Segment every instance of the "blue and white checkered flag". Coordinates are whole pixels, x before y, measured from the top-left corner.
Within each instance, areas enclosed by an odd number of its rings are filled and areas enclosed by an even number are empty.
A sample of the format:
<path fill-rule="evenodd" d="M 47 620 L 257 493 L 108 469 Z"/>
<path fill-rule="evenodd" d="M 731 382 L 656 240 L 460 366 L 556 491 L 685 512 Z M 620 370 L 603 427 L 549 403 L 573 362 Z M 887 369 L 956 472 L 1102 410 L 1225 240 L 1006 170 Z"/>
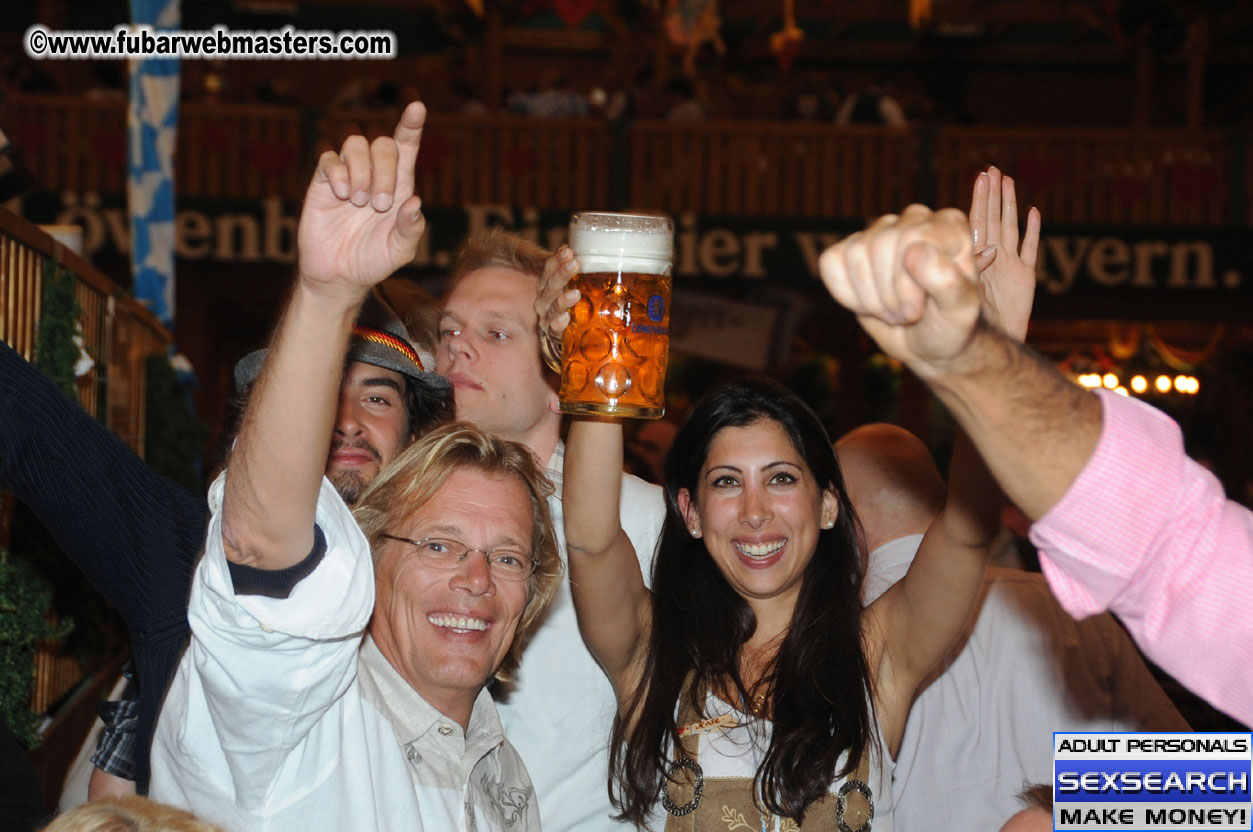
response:
<path fill-rule="evenodd" d="M 147 305 L 166 326 L 172 326 L 174 314 L 174 209 L 173 156 L 177 133 L 180 62 L 171 58 L 150 58 L 131 62 L 128 120 L 128 197 L 132 236 L 132 265 L 136 297 Z M 130 0 L 133 23 L 149 25 L 158 30 L 174 30 L 180 28 L 180 0 Z"/>

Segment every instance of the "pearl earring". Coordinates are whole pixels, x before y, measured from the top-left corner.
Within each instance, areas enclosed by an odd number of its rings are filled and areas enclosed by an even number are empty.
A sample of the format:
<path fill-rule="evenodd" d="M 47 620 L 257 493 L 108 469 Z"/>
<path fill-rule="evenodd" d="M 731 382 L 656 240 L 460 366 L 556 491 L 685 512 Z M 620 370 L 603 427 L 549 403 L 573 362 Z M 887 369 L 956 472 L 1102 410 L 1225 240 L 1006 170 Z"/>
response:
<path fill-rule="evenodd" d="M 698 529 L 694 526 L 689 528 L 690 533 L 694 538 L 699 536 Z"/>

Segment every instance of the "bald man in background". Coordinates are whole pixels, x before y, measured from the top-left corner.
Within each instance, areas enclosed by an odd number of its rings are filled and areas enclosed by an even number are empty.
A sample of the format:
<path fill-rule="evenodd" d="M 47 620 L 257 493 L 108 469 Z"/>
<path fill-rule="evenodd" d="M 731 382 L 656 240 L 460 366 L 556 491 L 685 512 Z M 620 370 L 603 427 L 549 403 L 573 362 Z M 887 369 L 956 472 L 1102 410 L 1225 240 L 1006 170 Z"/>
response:
<path fill-rule="evenodd" d="M 1129 638 L 1108 613 L 1077 623 L 1059 607 L 1042 575 L 992 566 L 968 633 L 922 687 L 910 711 L 893 778 L 896 828 L 901 831 L 932 829 L 997 829 L 1023 807 L 1018 798 L 1024 783 L 1052 782 L 1052 731 L 1190 731 L 1148 670 Z M 905 574 L 926 529 L 945 503 L 945 484 L 927 448 L 911 433 L 895 426 L 879 424 L 857 428 L 835 443 L 848 492 L 864 526 L 868 564 L 862 598 L 867 605 Z"/>

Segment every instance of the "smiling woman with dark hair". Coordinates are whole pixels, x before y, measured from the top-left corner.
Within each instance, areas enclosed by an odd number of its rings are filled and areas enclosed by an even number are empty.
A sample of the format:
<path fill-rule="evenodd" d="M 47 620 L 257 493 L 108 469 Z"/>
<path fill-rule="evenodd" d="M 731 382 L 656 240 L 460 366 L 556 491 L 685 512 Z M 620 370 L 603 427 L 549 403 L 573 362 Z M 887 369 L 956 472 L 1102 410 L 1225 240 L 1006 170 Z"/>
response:
<path fill-rule="evenodd" d="M 830 441 L 815 414 L 787 388 L 765 380 L 731 383 L 703 398 L 679 432 L 665 465 L 668 512 L 648 591 L 617 517 L 622 438 L 620 423 L 580 421 L 571 425 L 566 456 L 564 501 L 571 581 L 583 636 L 615 685 L 619 706 L 612 747 L 611 794 L 624 817 L 649 830 L 699 830 L 720 819 L 755 829 L 891 830 L 890 757 L 899 744 L 914 689 L 954 642 L 978 593 L 996 513 L 970 497 L 982 493 L 981 473 L 960 462 L 945 510 L 930 529 L 908 576 L 864 612 L 858 595 L 863 563 L 860 532 Z"/>

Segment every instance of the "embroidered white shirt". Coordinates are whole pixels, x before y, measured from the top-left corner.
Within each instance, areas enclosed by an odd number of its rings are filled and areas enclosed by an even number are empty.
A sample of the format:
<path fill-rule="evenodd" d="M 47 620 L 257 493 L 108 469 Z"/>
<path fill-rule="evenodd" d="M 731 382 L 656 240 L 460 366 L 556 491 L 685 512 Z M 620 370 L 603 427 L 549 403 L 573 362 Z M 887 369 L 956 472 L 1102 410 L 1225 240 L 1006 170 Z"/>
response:
<path fill-rule="evenodd" d="M 367 541 L 329 481 L 323 480 L 316 519 L 328 542 L 324 560 L 283 599 L 235 595 L 222 544 L 220 508 L 223 485 L 221 476 L 210 489 L 211 518 L 205 553 L 195 575 L 189 609 L 192 639 L 166 698 L 153 746 L 152 798 L 185 807 L 232 832 L 312 832 L 316 830 L 416 830 L 477 832 L 539 830 L 538 804 L 521 758 L 504 738 L 495 706 L 485 691 L 476 698 L 467 732 L 423 701 L 363 635 L 374 603 L 373 565 Z"/>

